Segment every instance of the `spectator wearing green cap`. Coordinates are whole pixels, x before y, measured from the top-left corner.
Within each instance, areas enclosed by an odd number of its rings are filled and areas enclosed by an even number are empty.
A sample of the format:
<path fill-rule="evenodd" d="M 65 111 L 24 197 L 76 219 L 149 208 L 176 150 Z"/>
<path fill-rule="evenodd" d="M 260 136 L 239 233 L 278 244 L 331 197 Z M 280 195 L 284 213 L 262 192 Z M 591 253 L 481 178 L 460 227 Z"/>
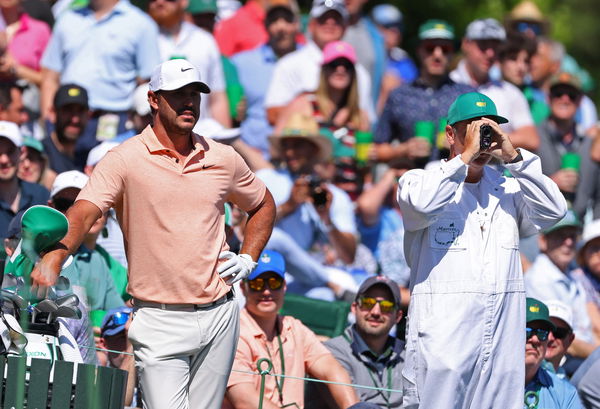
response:
<path fill-rule="evenodd" d="M 502 128 L 510 135 L 512 143 L 516 146 L 532 150 L 538 149 L 539 143 L 539 137 L 536 131 L 527 101 L 521 91 L 515 86 L 504 80 L 498 81 L 491 79 L 490 70 L 498 62 L 498 49 L 506 39 L 506 32 L 499 22 L 491 18 L 475 20 L 468 25 L 461 46 L 465 58 L 460 61 L 456 69 L 450 73 L 451 78 L 457 82 L 471 85 L 494 101 L 500 114 L 508 118 L 510 122 Z"/>
<path fill-rule="evenodd" d="M 538 157 L 524 149 L 515 150 L 507 134 L 498 125 L 508 120 L 498 114 L 494 102 L 484 94 L 474 92 L 460 95 L 449 108 L 446 136 L 450 149 L 450 158 L 427 170 L 415 169 L 408 171 L 400 178 L 398 198 L 405 228 L 404 244 L 406 258 L 411 270 L 410 282 L 411 296 L 408 314 L 407 350 L 404 372 L 404 408 L 516 408 L 522 405 L 523 381 L 525 376 L 523 351 L 514 345 L 525 345 L 525 297 L 519 249 L 519 235 L 528 236 L 551 226 L 563 217 L 566 211 L 566 202 L 554 182 L 542 174 Z M 483 124 L 490 127 L 491 146 L 482 148 L 480 135 Z M 509 170 L 515 178 L 505 178 L 497 167 L 487 166 L 492 159 L 501 167 Z"/>
<path fill-rule="evenodd" d="M 213 118 L 226 127 L 231 127 L 231 121 L 227 96 L 225 90 L 225 81 L 219 49 L 212 34 L 183 19 L 188 5 L 188 0 L 157 0 L 148 2 L 148 13 L 159 26 L 158 45 L 161 61 L 178 58 L 184 58 L 194 65 L 200 74 L 200 78 L 211 86 L 211 93 L 202 98 L 200 104 L 200 119 L 209 117 Z"/>
<path fill-rule="evenodd" d="M 402 158 L 414 159 L 419 158 L 426 162 L 431 158 L 437 158 L 432 139 L 440 121 L 445 127 L 445 118 L 449 105 L 461 94 L 475 90 L 470 86 L 456 83 L 448 77 L 449 67 L 454 51 L 454 28 L 443 20 L 429 20 L 419 27 L 419 45 L 417 51 L 420 68 L 419 78 L 411 83 L 402 85 L 390 93 L 377 126 L 374 137 L 375 144 L 373 155 L 376 160 L 386 162 Z M 431 124 L 430 139 L 416 137 L 416 126 L 418 122 Z M 400 144 L 393 144 L 396 140 Z"/>
<path fill-rule="evenodd" d="M 596 322 L 595 317 L 600 315 L 600 309 L 587 296 L 586 290 L 580 281 L 576 280 L 571 274 L 574 269 L 577 249 L 576 245 L 583 226 L 573 211 L 569 211 L 566 216 L 555 225 L 543 231 L 539 238 L 539 247 L 541 252 L 530 267 L 525 273 L 525 280 L 527 295 L 546 302 L 553 300 L 559 300 L 571 306 L 573 310 L 573 329 L 576 337 L 568 351 L 572 357 L 585 359 L 600 344 L 600 340 L 594 334 L 594 328 L 600 328 L 600 322 Z"/>
<path fill-rule="evenodd" d="M 44 148 L 41 142 L 33 138 L 27 137 L 23 139 L 23 145 L 21 148 L 21 153 L 17 175 L 22 180 L 32 183 L 37 183 L 47 187 L 50 187 L 46 171 L 48 163 L 48 159 L 44 152 Z"/>
<path fill-rule="evenodd" d="M 550 320 L 548 307 L 539 300 L 532 298 L 526 298 L 526 326 L 525 361 L 525 386 L 524 409 L 543 408 L 554 409 L 583 409 L 575 387 L 566 380 L 560 378 L 554 373 L 545 369 L 542 365 L 548 346 L 548 338 L 551 332 L 556 330 L 554 323 Z M 514 349 L 521 351 L 519 347 Z"/>

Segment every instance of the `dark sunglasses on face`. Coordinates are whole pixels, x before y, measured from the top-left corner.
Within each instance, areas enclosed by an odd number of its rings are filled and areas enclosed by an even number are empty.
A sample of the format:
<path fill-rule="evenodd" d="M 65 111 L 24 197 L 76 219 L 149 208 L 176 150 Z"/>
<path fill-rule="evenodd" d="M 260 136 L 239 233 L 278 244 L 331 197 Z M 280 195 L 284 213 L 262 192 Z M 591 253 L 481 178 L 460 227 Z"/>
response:
<path fill-rule="evenodd" d="M 326 65 L 326 68 L 333 72 L 334 71 L 340 66 L 344 66 L 345 70 L 349 72 L 354 70 L 354 65 L 349 61 L 344 58 L 334 60 Z"/>
<path fill-rule="evenodd" d="M 253 280 L 249 280 L 248 283 L 250 289 L 257 292 L 264 291 L 266 285 L 271 291 L 275 291 L 281 289 L 283 285 L 283 278 L 279 277 L 269 277 L 268 279 L 260 278 L 260 277 Z"/>
<path fill-rule="evenodd" d="M 55 209 L 63 213 L 67 211 L 74 203 L 74 200 L 64 198 L 56 197 L 52 199 Z"/>
<path fill-rule="evenodd" d="M 493 49 L 491 50 L 496 51 L 500 45 L 500 41 L 496 40 L 476 40 L 476 43 L 479 49 L 484 52 L 488 50 L 489 49 Z"/>
<path fill-rule="evenodd" d="M 453 52 L 453 46 L 450 44 L 442 44 L 428 43 L 424 43 L 423 47 L 427 54 L 433 54 L 439 46 L 443 54 L 449 54 Z"/>
<path fill-rule="evenodd" d="M 550 93 L 551 98 L 560 98 L 564 95 L 567 95 L 572 102 L 576 102 L 579 99 L 580 95 L 577 91 L 568 89 L 552 89 Z"/>
<path fill-rule="evenodd" d="M 557 327 L 556 329 L 552 331 L 553 334 L 555 338 L 559 339 L 563 339 L 569 335 L 570 335 L 571 331 L 569 328 Z"/>
<path fill-rule="evenodd" d="M 541 29 L 541 25 L 540 25 L 536 23 L 524 22 L 519 22 L 516 27 L 518 32 L 523 33 L 529 30 L 530 30 L 536 35 L 540 35 L 542 30 Z"/>
<path fill-rule="evenodd" d="M 366 310 L 370 310 L 377 304 L 379 304 L 380 309 L 382 313 L 388 313 L 392 312 L 395 308 L 395 304 L 393 301 L 385 300 L 378 300 L 372 297 L 360 297 L 358 300 L 358 304 L 361 309 Z"/>
<path fill-rule="evenodd" d="M 542 342 L 547 340 L 548 339 L 549 331 L 544 329 L 538 329 L 526 328 L 526 340 L 528 340 L 535 335 L 537 336 L 538 340 Z"/>

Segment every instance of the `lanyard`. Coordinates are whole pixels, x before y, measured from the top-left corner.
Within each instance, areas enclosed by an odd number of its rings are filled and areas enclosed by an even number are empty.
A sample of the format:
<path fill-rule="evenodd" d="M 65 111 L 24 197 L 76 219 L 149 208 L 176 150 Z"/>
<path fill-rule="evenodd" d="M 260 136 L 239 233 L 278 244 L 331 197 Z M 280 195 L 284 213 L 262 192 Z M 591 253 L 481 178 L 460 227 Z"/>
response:
<path fill-rule="evenodd" d="M 284 375 L 279 377 L 275 376 L 274 378 L 278 392 L 280 405 L 282 409 L 289 406 L 294 406 L 298 407 L 296 403 L 292 403 L 284 405 L 283 402 L 283 389 L 285 377 L 285 365 L 284 355 L 282 342 L 278 330 L 277 332 L 277 337 L 279 349 L 279 356 L 281 364 L 281 375 Z M 269 356 L 269 359 L 273 362 L 272 356 L 271 355 L 270 350 L 267 346 L 267 352 Z"/>
<path fill-rule="evenodd" d="M 525 391 L 524 399 L 525 409 L 537 409 L 540 400 L 539 396 L 539 392 L 542 386 L 540 382 L 536 381 L 534 389 L 529 391 Z"/>

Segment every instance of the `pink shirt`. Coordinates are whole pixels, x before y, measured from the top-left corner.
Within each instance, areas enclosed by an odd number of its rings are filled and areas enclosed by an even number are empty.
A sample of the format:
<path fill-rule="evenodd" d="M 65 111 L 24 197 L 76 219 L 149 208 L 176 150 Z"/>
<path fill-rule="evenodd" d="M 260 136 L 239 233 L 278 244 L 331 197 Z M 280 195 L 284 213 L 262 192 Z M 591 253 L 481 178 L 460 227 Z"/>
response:
<path fill-rule="evenodd" d="M 147 301 L 170 304 L 187 303 L 201 304 L 211 302 L 225 295 L 231 289 L 216 273 L 218 255 L 227 248 L 224 226 L 225 219 L 224 202 L 232 201 L 245 211 L 253 210 L 262 202 L 267 188 L 249 169 L 245 162 L 231 147 L 194 134 L 194 148 L 184 161 L 177 160 L 173 152 L 162 146 L 149 125 L 141 133 L 111 150 L 96 166 L 88 182 L 76 200 L 88 200 L 104 212 L 114 206 L 123 232 L 128 263 L 128 291 L 133 297 Z"/>
<path fill-rule="evenodd" d="M 264 333 L 244 307 L 240 316 L 240 330 L 239 339 L 232 371 L 229 378 L 228 387 L 243 383 L 252 383 L 259 392 L 261 377 L 257 375 L 257 361 L 261 358 L 269 358 L 273 364 L 272 374 L 283 374 L 279 349 L 279 345 L 276 336 L 270 344 Z M 317 338 L 315 334 L 298 320 L 290 316 L 278 316 L 278 323 L 281 330 L 280 336 L 283 348 L 285 364 L 285 375 L 297 377 L 304 377 L 310 366 L 324 356 L 331 356 L 330 352 Z M 283 405 L 296 402 L 300 408 L 304 408 L 304 381 L 295 379 L 285 378 L 283 389 Z M 280 398 L 275 379 L 283 379 L 267 375 L 265 379 L 265 392 L 264 397 L 279 406 Z M 221 409 L 227 409 L 234 408 L 226 398 Z M 254 372 L 254 374 L 248 374 L 236 371 Z"/>
<path fill-rule="evenodd" d="M 264 9 L 254 0 L 250 0 L 243 6 L 231 17 L 222 21 L 216 25 L 214 33 L 215 38 L 222 54 L 228 57 L 239 52 L 252 49 L 268 41 L 268 34 L 264 25 L 265 13 Z"/>
<path fill-rule="evenodd" d="M 34 70 L 39 71 L 41 58 L 51 35 L 50 29 L 46 23 L 38 20 L 34 19 L 25 13 L 22 13 L 20 19 L 20 25 L 13 37 L 8 45 L 8 49 L 11 55 L 15 58 L 18 63 Z"/>

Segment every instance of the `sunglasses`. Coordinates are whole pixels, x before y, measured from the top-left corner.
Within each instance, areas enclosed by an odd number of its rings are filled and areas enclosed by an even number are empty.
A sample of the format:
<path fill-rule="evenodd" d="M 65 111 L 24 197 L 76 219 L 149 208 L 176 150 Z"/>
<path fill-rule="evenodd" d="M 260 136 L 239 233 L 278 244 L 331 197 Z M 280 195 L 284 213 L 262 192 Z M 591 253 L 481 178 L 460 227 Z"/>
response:
<path fill-rule="evenodd" d="M 569 335 L 571 334 L 571 330 L 569 328 L 557 327 L 556 329 L 552 331 L 553 334 L 555 338 L 559 339 L 563 339 Z"/>
<path fill-rule="evenodd" d="M 56 197 L 52 199 L 55 208 L 62 213 L 64 213 L 73 205 L 75 201 L 70 199 Z"/>
<path fill-rule="evenodd" d="M 361 309 L 366 310 L 370 310 L 377 304 L 379 304 L 380 309 L 382 313 L 391 313 L 395 308 L 395 304 L 393 301 L 385 300 L 378 300 L 372 297 L 360 297 L 358 300 L 358 304 Z"/>
<path fill-rule="evenodd" d="M 551 90 L 550 94 L 551 98 L 560 98 L 564 95 L 567 95 L 569 99 L 573 102 L 575 102 L 579 100 L 580 94 L 574 90 L 560 89 L 554 89 L 556 90 Z"/>
<path fill-rule="evenodd" d="M 538 340 L 542 342 L 547 340 L 548 339 L 549 331 L 544 329 L 538 329 L 526 328 L 526 340 L 528 340 L 535 335 L 537 336 Z"/>
<path fill-rule="evenodd" d="M 257 278 L 253 280 L 248 281 L 249 288 L 253 291 L 259 292 L 264 291 L 266 285 L 271 291 L 275 291 L 281 289 L 284 281 L 282 277 L 270 277 L 267 279 L 261 278 Z"/>
<path fill-rule="evenodd" d="M 452 45 L 450 44 L 449 44 L 424 43 L 426 44 L 423 44 L 423 48 L 427 54 L 433 54 L 438 47 L 440 48 L 443 54 L 449 54 L 453 52 L 454 50 Z"/>
<path fill-rule="evenodd" d="M 326 68 L 332 71 L 334 71 L 340 66 L 344 66 L 345 70 L 350 72 L 354 70 L 354 65 L 349 61 L 344 58 L 340 58 L 331 62 L 326 65 Z"/>
<path fill-rule="evenodd" d="M 476 43 L 478 48 L 483 52 L 487 51 L 489 49 L 493 49 L 491 50 L 496 51 L 500 45 L 501 42 L 498 40 L 475 40 Z"/>
<path fill-rule="evenodd" d="M 525 22 L 519 22 L 516 27 L 518 32 L 523 33 L 529 30 L 530 30 L 536 35 L 540 35 L 542 30 L 542 29 L 541 25 L 535 23 Z"/>

